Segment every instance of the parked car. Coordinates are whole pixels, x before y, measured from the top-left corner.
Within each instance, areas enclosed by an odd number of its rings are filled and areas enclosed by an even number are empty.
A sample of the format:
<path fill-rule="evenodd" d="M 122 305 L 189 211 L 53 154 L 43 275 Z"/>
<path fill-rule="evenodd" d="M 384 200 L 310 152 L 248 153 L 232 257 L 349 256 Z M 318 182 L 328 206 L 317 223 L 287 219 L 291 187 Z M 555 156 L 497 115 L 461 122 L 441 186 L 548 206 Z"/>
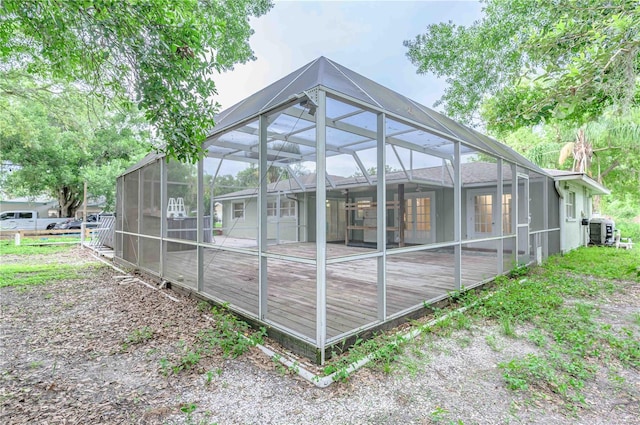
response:
<path fill-rule="evenodd" d="M 100 218 L 103 217 L 109 216 L 113 216 L 113 213 L 107 212 L 102 212 L 95 214 L 91 214 L 87 216 L 87 222 L 96 222 L 100 221 Z"/>
<path fill-rule="evenodd" d="M 69 219 L 66 221 L 55 225 L 54 230 L 78 229 L 81 229 L 82 220 L 77 220 Z M 86 222 L 86 228 L 98 228 L 98 223 L 96 222 Z"/>
<path fill-rule="evenodd" d="M 65 218 L 56 218 L 40 217 L 38 211 L 24 210 L 18 211 L 5 211 L 0 214 L 0 229 L 5 230 L 41 230 L 53 228 L 57 223 L 63 221 Z"/>

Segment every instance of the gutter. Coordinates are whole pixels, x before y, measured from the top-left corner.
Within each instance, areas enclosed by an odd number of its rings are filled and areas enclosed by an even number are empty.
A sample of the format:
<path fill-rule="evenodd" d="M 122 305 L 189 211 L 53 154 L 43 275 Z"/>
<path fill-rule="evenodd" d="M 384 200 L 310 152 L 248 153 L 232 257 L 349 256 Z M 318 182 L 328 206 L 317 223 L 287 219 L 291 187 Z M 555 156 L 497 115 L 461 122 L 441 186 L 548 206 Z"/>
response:
<path fill-rule="evenodd" d="M 560 181 L 554 178 L 554 184 L 557 194 L 558 192 L 559 198 L 563 200 L 559 206 L 559 210 L 560 218 L 559 216 L 560 234 L 559 240 L 560 244 L 560 252 L 564 253 L 563 246 L 564 248 L 564 235 L 566 223 L 564 199 L 564 193 L 560 186 Z"/>

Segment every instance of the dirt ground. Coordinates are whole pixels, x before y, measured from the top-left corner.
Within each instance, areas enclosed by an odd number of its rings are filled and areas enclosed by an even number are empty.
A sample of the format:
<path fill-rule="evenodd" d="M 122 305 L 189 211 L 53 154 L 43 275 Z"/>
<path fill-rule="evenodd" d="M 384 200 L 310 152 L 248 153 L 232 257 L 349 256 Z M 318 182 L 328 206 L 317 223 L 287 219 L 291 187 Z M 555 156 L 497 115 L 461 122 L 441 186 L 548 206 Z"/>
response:
<path fill-rule="evenodd" d="M 24 288 L 0 288 L 1 315 L 0 332 L 0 424 L 157 424 L 187 423 L 208 424 L 295 424 L 304 423 L 353 424 L 443 423 L 448 424 L 530 423 L 551 424 L 640 424 L 640 371 L 614 364 L 600 371 L 584 388 L 585 402 L 581 408 L 568 410 L 554 397 L 507 390 L 497 363 L 538 349 L 524 339 L 505 338 L 494 324 L 458 331 L 446 338 L 431 338 L 414 345 L 402 357 L 391 374 L 369 369 L 360 370 L 346 383 L 337 383 L 323 390 L 282 369 L 256 349 L 234 360 L 226 359 L 214 352 L 202 358 L 193 369 L 167 375 L 162 361 L 189 347 L 198 333 L 211 325 L 196 301 L 167 290 L 154 290 L 140 283 L 119 278 L 121 273 L 105 266 L 83 278 Z M 640 287 L 626 282 L 624 290 L 601 302 L 602 320 L 619 325 L 627 322 L 629 315 L 640 311 Z M 69 253 L 27 259 L 31 262 L 92 262 L 96 260 L 86 251 L 75 249 Z M 2 263 L 25 260 L 18 257 L 3 256 Z M 148 333 L 146 338 L 136 338 L 141 329 Z M 619 379 L 609 379 L 613 371 Z"/>

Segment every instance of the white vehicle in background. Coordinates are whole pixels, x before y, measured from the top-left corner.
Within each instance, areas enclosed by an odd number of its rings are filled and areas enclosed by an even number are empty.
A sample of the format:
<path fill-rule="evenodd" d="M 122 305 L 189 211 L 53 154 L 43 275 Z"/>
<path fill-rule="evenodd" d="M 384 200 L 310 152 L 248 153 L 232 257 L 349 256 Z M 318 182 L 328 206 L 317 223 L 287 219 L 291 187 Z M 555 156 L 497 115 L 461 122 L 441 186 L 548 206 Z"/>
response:
<path fill-rule="evenodd" d="M 17 211 L 5 211 L 0 214 L 0 230 L 44 230 L 51 229 L 58 223 L 69 220 L 65 218 L 40 218 L 37 211 L 27 210 L 21 210 Z"/>

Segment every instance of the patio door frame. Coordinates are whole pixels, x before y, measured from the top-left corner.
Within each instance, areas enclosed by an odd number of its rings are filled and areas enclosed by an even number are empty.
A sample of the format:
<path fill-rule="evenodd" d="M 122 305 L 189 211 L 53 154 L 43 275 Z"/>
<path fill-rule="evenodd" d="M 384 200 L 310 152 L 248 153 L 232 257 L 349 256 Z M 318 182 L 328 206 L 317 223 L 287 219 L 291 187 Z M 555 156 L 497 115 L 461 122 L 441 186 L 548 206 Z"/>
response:
<path fill-rule="evenodd" d="M 430 229 L 427 231 L 421 231 L 416 229 L 418 213 L 414 204 L 411 208 L 412 218 L 408 217 L 408 209 L 406 203 L 404 209 L 407 216 L 407 220 L 405 220 L 405 227 L 410 221 L 413 225 L 409 234 L 407 228 L 400 230 L 405 232 L 404 239 L 405 243 L 425 245 L 426 244 L 435 243 L 436 239 L 435 231 L 436 229 L 436 216 L 435 212 L 436 208 L 435 203 L 435 191 L 426 191 L 424 192 L 405 193 L 404 197 L 405 202 L 410 199 L 413 201 L 420 198 L 429 198 L 429 211 Z M 419 232 L 428 232 L 427 238 L 420 238 Z M 398 220 L 396 217 L 396 227 Z M 397 193 L 395 198 L 397 202 Z"/>
<path fill-rule="evenodd" d="M 530 211 L 529 204 L 530 200 L 529 193 L 529 176 L 521 173 L 517 173 L 516 198 L 517 206 L 516 218 L 517 252 L 518 264 L 525 265 L 530 262 L 530 239 L 529 230 L 531 217 L 529 211 Z"/>

